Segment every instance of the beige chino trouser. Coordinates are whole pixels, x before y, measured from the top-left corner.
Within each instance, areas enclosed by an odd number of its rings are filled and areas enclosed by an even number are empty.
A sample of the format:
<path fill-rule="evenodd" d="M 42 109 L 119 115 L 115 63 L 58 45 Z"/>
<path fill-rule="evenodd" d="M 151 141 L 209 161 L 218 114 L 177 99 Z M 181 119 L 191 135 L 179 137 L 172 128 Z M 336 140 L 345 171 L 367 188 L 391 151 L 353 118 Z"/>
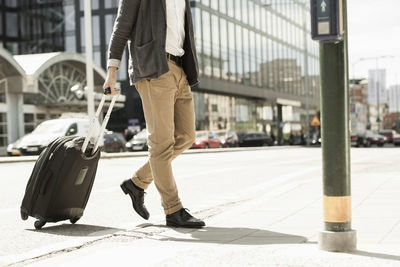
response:
<path fill-rule="evenodd" d="M 193 99 L 192 93 L 185 74 L 182 68 L 175 64 L 175 62 L 169 60 L 168 63 L 170 71 L 156 79 L 147 79 L 139 81 L 135 85 L 141 97 L 148 133 L 149 160 L 142 167 L 137 170 L 132 179 L 135 185 L 141 188 L 146 189 L 154 179 L 155 185 L 161 195 L 162 205 L 166 215 L 171 214 L 179 210 L 183 207 L 179 198 L 177 188 L 173 174 L 171 165 L 171 161 L 184 151 L 192 146 L 195 138 L 195 119 Z"/>

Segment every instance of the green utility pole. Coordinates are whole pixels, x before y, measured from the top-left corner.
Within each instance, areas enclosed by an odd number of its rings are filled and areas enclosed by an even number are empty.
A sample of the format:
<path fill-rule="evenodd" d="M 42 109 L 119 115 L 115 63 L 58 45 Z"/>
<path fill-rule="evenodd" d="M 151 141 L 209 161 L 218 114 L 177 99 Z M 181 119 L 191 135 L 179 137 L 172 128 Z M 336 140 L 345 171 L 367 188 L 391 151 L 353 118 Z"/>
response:
<path fill-rule="evenodd" d="M 317 25 L 313 30 L 313 39 L 322 38 L 320 44 L 321 101 L 321 121 L 323 168 L 323 194 L 324 228 L 319 235 L 319 245 L 322 250 L 342 252 L 356 250 L 356 233 L 351 227 L 351 200 L 350 167 L 350 144 L 349 121 L 349 88 L 348 65 L 347 20 L 346 0 L 314 0 L 313 22 Z M 336 23 L 337 32 L 331 35 L 332 23 Z M 323 31 L 323 35 L 318 33 Z"/>

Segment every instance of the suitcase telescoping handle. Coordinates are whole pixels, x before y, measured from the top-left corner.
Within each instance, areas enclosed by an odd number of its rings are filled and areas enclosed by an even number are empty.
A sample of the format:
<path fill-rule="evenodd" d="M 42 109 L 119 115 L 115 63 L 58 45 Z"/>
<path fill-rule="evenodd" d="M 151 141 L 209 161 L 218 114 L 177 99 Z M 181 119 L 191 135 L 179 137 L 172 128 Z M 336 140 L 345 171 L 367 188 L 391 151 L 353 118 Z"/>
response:
<path fill-rule="evenodd" d="M 111 88 L 104 88 L 104 93 L 94 116 L 94 117 L 90 118 L 90 124 L 88 136 L 85 139 L 81 149 L 84 154 L 88 146 L 90 139 L 94 134 L 95 126 L 96 128 L 96 123 L 98 120 L 104 104 L 108 93 L 110 93 Z M 120 93 L 119 91 L 119 93 L 113 96 L 105 117 L 101 126 L 100 132 L 96 141 L 94 148 L 92 152 L 93 154 L 97 150 L 100 141 L 103 137 L 106 126 L 110 117 L 111 112 L 116 101 Z M 120 90 L 116 88 L 115 88 L 115 90 Z"/>

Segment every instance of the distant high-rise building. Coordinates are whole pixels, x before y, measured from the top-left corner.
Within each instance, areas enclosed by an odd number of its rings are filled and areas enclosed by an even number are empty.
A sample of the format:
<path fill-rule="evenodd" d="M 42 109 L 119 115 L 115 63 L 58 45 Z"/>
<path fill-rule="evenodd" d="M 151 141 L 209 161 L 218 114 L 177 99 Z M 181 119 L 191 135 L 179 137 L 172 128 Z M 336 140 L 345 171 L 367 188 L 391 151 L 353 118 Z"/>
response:
<path fill-rule="evenodd" d="M 392 85 L 389 89 L 388 93 L 389 97 L 389 112 L 392 113 L 399 113 L 400 111 L 400 85 Z"/>

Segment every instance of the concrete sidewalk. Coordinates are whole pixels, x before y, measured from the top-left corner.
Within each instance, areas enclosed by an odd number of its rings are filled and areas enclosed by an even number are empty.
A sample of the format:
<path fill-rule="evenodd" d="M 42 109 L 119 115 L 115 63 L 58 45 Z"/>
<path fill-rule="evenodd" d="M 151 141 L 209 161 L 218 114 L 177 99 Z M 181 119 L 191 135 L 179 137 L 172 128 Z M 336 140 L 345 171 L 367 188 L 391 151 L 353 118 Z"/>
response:
<path fill-rule="evenodd" d="M 253 151 L 269 149 L 269 150 L 274 149 L 288 149 L 292 148 L 293 149 L 300 146 L 272 146 L 270 147 L 264 146 L 262 147 L 240 147 L 222 148 L 200 149 L 190 149 L 183 152 L 183 154 L 188 154 L 211 153 L 215 153 L 234 152 L 249 151 Z M 125 158 L 138 157 L 148 157 L 148 151 L 137 151 L 135 152 L 127 152 L 111 153 L 101 152 L 101 159 Z M 0 156 L 0 164 L 16 163 L 23 162 L 34 162 L 38 159 L 38 155 L 34 155 L 30 156 Z"/>
<path fill-rule="evenodd" d="M 224 205 L 211 207 L 193 213 L 206 221 L 207 227 L 199 230 L 187 229 L 173 229 L 165 227 L 163 219 L 149 224 L 143 224 L 129 230 L 116 232 L 101 239 L 78 246 L 60 250 L 38 258 L 20 263 L 15 265 L 50 266 L 201 266 L 359 266 L 400 266 L 400 177 L 399 166 L 387 166 L 384 172 L 375 166 L 385 165 L 383 158 L 380 162 L 371 162 L 370 168 L 358 168 L 358 162 L 354 160 L 352 165 L 353 211 L 353 229 L 357 230 L 358 244 L 358 251 L 351 253 L 329 253 L 318 249 L 317 234 L 322 228 L 322 204 L 321 191 L 320 166 L 310 166 L 293 173 L 285 175 L 245 190 L 238 189 Z M 234 199 L 243 199 L 238 204 Z"/>

